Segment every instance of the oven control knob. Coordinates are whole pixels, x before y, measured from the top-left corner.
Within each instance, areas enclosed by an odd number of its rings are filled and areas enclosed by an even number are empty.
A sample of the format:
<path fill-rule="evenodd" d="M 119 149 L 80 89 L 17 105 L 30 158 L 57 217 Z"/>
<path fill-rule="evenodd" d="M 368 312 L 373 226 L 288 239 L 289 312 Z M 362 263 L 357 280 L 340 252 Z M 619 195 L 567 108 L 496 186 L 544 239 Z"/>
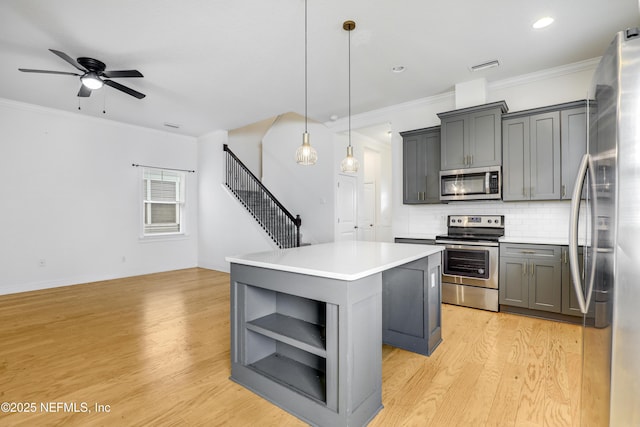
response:
<path fill-rule="evenodd" d="M 478 274 L 482 274 L 480 275 L 484 274 L 484 269 L 478 269 Z"/>
<path fill-rule="evenodd" d="M 460 223 L 463 221 L 460 219 L 458 219 L 457 222 Z"/>
<path fill-rule="evenodd" d="M 487 221 L 490 225 L 492 222 L 492 220 L 490 219 Z"/>

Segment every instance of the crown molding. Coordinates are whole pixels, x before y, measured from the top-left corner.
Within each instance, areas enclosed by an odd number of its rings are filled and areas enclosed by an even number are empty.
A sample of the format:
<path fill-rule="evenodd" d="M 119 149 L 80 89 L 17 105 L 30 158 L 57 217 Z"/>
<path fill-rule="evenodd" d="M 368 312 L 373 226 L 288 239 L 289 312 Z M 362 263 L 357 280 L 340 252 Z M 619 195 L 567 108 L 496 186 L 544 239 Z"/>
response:
<path fill-rule="evenodd" d="M 595 70 L 601 58 L 599 57 L 574 63 L 522 75 L 497 81 L 487 85 L 490 90 L 503 89 L 515 86 L 531 83 L 538 81 L 562 76 L 579 72 Z"/>
<path fill-rule="evenodd" d="M 590 59 L 539 71 L 501 80 L 487 84 L 488 90 L 497 90 L 517 86 L 584 71 L 594 71 L 602 57 L 598 57 Z M 389 116 L 393 114 L 408 110 L 448 101 L 453 101 L 455 97 L 455 91 L 451 91 L 428 97 L 418 99 L 354 115 L 351 116 L 352 128 L 358 128 L 380 123 L 388 120 Z M 336 132 L 343 131 L 348 129 L 348 117 L 344 117 L 334 121 L 330 121 L 324 122 L 325 126 Z"/>

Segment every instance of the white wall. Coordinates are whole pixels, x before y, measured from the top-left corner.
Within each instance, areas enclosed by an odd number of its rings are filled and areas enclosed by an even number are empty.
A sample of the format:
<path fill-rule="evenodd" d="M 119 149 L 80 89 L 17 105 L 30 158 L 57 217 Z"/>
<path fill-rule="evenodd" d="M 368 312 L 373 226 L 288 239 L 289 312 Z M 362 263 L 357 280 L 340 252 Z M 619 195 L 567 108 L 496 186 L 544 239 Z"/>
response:
<path fill-rule="evenodd" d="M 479 213 L 505 214 L 506 235 L 516 237 L 538 237 L 567 238 L 569 202 L 506 203 L 498 202 L 471 203 L 467 202 L 433 205 L 403 205 L 402 200 L 402 139 L 398 132 L 440 125 L 437 113 L 455 109 L 455 92 L 443 94 L 357 115 L 352 117 L 352 128 L 360 128 L 390 121 L 393 132 L 391 145 L 392 155 L 392 208 L 393 216 L 392 235 L 400 236 L 432 237 L 447 230 L 444 217 L 449 214 Z M 511 112 L 577 100 L 585 99 L 597 61 L 591 60 L 495 83 L 488 85 L 487 102 L 505 100 Z M 326 125 L 337 134 L 343 133 L 347 126 L 346 120 L 342 119 Z M 356 155 L 362 162 L 362 156 L 356 148 Z M 345 156 L 342 148 L 338 155 Z"/>
<path fill-rule="evenodd" d="M 198 138 L 199 202 L 199 228 L 198 265 L 202 267 L 222 271 L 229 272 L 229 264 L 225 260 L 225 256 L 276 249 L 275 245 L 246 210 L 224 186 L 224 159 L 223 144 L 227 142 L 227 131 L 216 131 Z"/>
<path fill-rule="evenodd" d="M 297 164 L 295 160 L 296 149 L 302 144 L 302 137 L 304 130 L 304 117 L 294 113 L 287 113 L 279 117 L 263 138 L 263 183 L 293 215 L 300 214 L 302 221 L 302 239 L 306 244 L 334 241 L 334 224 L 333 220 L 335 203 L 334 199 L 335 189 L 333 151 L 333 136 L 324 125 L 313 121 L 308 121 L 308 129 L 310 136 L 310 144 L 317 150 L 318 158 L 317 164 L 305 166 Z"/>
<path fill-rule="evenodd" d="M 228 146 L 234 153 L 257 178 L 261 179 L 262 175 L 262 139 L 277 118 L 274 117 L 236 129 L 228 131 L 227 142 Z"/>
<path fill-rule="evenodd" d="M 187 174 L 186 219 L 187 235 L 179 239 L 141 240 L 141 169 L 132 167 L 132 163 L 175 168 L 196 169 L 197 144 L 196 139 L 85 116 L 0 99 L 0 221 L 3 228 L 0 234 L 0 294 L 10 293 L 197 266 L 198 206 L 196 174 Z"/>
<path fill-rule="evenodd" d="M 0 234 L 0 294 L 198 266 L 228 271 L 225 255 L 273 249 L 273 243 L 223 186 L 223 145 L 228 139 L 226 131 L 214 132 L 197 139 L 117 123 L 106 120 L 0 100 L 0 221 L 4 228 Z M 451 92 L 351 117 L 355 129 L 389 122 L 393 131 L 391 146 L 392 235 L 432 236 L 445 230 L 444 215 L 460 213 L 497 213 L 506 215 L 507 236 L 541 236 L 564 237 L 568 218 L 568 204 L 563 202 L 519 203 L 453 203 L 448 205 L 412 206 L 402 204 L 402 140 L 397 132 L 438 125 L 437 113 L 454 109 L 455 94 Z M 286 114 L 265 136 L 262 164 L 264 181 L 292 212 L 302 215 L 304 239 L 312 243 L 334 240 L 335 184 L 340 162 L 346 152 L 346 118 L 327 124 L 309 123 L 312 144 L 319 152 L 318 164 L 311 167 L 298 166 L 294 160 L 294 153 L 302 138 L 303 117 Z M 131 163 L 198 170 L 187 176 L 187 237 L 149 242 L 140 240 L 140 169 L 131 167 Z M 585 98 L 596 60 L 488 85 L 487 102 L 504 99 L 513 111 Z M 364 145 L 355 138 L 355 155 L 363 162 Z M 533 213 L 535 218 L 534 226 L 528 225 Z"/>

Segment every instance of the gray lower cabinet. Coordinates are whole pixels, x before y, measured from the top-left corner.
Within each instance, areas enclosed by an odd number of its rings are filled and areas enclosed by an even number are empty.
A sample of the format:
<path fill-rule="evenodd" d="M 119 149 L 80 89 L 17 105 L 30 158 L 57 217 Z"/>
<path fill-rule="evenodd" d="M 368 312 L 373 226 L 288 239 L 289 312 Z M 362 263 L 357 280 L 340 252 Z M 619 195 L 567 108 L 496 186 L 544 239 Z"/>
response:
<path fill-rule="evenodd" d="M 501 122 L 503 113 L 509 110 L 504 100 L 494 103 L 486 104 L 437 114 L 441 121 L 441 170 L 448 170 L 492 166 L 500 166 L 502 162 L 502 149 Z"/>
<path fill-rule="evenodd" d="M 502 243 L 500 249 L 499 304 L 558 313 L 561 313 L 562 289 L 562 277 L 561 250 L 560 246 L 547 245 L 508 244 Z"/>
<path fill-rule="evenodd" d="M 382 408 L 382 342 L 429 356 L 441 341 L 441 327 L 440 252 L 354 281 L 348 281 L 231 263 L 230 299 L 231 305 L 231 379 L 310 424 L 318 426 L 365 426 Z"/>
<path fill-rule="evenodd" d="M 403 204 L 419 204 L 440 203 L 439 194 L 440 148 L 440 126 L 404 132 L 400 133 L 403 138 Z"/>
<path fill-rule="evenodd" d="M 381 396 L 382 336 L 381 307 L 382 285 L 381 273 L 349 282 L 231 263 L 231 379 L 312 425 L 325 426 L 365 426 L 382 408 Z"/>
<path fill-rule="evenodd" d="M 382 337 L 383 343 L 425 355 L 430 355 L 442 340 L 441 335 L 441 253 L 433 255 L 383 272 Z"/>

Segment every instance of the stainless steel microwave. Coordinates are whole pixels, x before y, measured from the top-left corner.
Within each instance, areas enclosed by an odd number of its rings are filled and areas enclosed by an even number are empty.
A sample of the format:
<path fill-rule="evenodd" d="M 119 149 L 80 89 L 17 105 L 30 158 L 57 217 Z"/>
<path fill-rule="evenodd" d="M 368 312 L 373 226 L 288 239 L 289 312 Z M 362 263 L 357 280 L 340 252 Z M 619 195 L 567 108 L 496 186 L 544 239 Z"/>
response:
<path fill-rule="evenodd" d="M 502 198 L 501 166 L 492 166 L 490 167 L 461 169 L 440 171 L 440 200 L 445 201 L 472 200 L 498 200 Z"/>

